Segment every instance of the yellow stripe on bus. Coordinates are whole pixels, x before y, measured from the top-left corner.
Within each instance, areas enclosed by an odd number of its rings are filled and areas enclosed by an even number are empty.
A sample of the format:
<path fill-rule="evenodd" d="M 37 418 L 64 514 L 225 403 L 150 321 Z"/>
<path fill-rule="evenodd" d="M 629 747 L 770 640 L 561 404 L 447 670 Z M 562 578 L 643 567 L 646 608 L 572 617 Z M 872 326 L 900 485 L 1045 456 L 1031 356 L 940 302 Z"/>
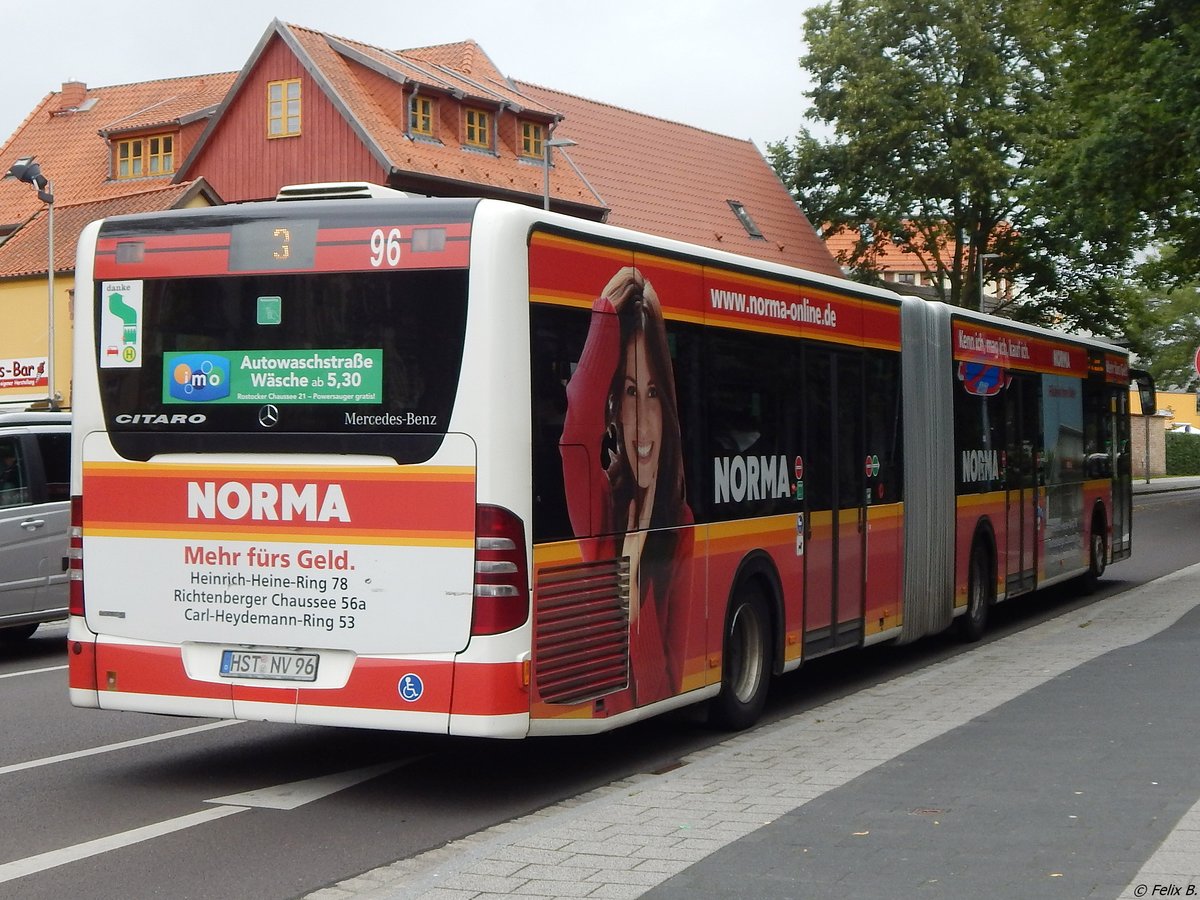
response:
<path fill-rule="evenodd" d="M 978 494 L 959 495 L 956 499 L 956 507 L 961 509 L 984 506 L 994 505 L 998 503 L 1004 503 L 1006 499 L 1006 491 L 1001 490 Z"/>
<path fill-rule="evenodd" d="M 248 464 L 235 463 L 175 464 L 147 463 L 112 463 L 84 462 L 84 474 L 105 477 L 169 478 L 194 477 L 212 477 L 227 472 L 242 474 L 259 474 L 278 477 L 282 474 L 288 477 L 304 475 L 328 481 L 377 480 L 383 475 L 389 480 L 471 482 L 475 475 L 475 468 L 467 466 L 426 466 L 414 467 L 377 465 L 341 467 L 337 466 Z"/>
<path fill-rule="evenodd" d="M 588 252 L 595 256 L 627 263 L 631 255 L 631 249 L 613 247 L 603 244 L 571 238 L 542 231 L 536 231 L 531 238 L 531 244 L 535 245 L 539 244 L 557 246 L 561 248 L 586 248 Z"/>

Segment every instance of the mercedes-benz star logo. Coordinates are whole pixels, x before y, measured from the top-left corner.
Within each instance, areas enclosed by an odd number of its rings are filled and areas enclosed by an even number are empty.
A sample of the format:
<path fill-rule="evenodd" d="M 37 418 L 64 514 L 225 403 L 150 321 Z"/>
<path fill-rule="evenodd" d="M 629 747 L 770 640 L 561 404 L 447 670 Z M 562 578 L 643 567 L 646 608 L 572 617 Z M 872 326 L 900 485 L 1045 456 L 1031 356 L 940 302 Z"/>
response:
<path fill-rule="evenodd" d="M 258 415 L 258 420 L 261 426 L 265 428 L 270 428 L 276 425 L 279 421 L 279 413 L 278 408 L 274 405 L 268 404 L 260 408 Z"/>

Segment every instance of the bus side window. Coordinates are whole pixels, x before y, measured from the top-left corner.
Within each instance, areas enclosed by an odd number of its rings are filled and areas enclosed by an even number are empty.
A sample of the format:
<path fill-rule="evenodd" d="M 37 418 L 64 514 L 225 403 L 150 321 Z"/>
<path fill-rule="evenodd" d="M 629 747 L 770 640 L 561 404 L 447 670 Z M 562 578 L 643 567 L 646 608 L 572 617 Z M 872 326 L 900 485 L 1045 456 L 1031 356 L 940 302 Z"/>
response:
<path fill-rule="evenodd" d="M 790 376 L 794 342 L 786 338 L 749 333 L 707 335 L 705 343 L 708 378 L 705 387 L 707 446 L 705 483 L 714 521 L 797 511 L 793 476 L 794 460 L 801 450 L 795 445 L 794 387 Z"/>
<path fill-rule="evenodd" d="M 1004 463 L 1006 449 L 1004 439 L 1006 428 L 1014 426 L 1006 420 L 1006 410 L 1014 416 L 1016 407 L 1006 401 L 1010 388 L 1000 387 L 997 393 L 987 396 L 971 392 L 963 378 L 957 377 L 954 389 L 954 404 L 956 463 L 956 484 L 958 493 L 985 492 L 1002 489 L 1004 474 Z M 1031 458 L 1031 451 L 1023 449 L 1019 454 L 1007 453 L 1007 466 L 1019 468 L 1027 458 Z M 964 459 L 973 459 L 977 463 L 968 471 L 964 471 Z"/>
<path fill-rule="evenodd" d="M 589 314 L 574 310 L 551 308 L 535 305 L 531 309 L 531 396 L 533 507 L 533 536 L 535 541 L 566 539 L 574 536 L 567 509 L 560 442 L 567 405 L 566 390 L 574 361 L 578 359 L 586 336 Z M 584 448 L 576 447 L 573 452 L 585 452 Z"/>
<path fill-rule="evenodd" d="M 704 447 L 701 425 L 704 421 L 704 397 L 702 371 L 703 340 L 700 326 L 681 323 L 672 320 L 667 322 L 667 336 L 673 364 L 683 457 L 685 488 L 685 498 L 697 521 L 707 520 L 707 500 L 703 488 L 710 476 L 707 469 L 712 463 L 705 455 L 692 448 Z"/>
<path fill-rule="evenodd" d="M 902 399 L 901 394 L 899 353 L 874 349 L 865 354 L 866 374 L 864 382 L 865 389 L 867 453 L 880 458 L 879 475 L 872 478 L 872 503 L 899 502 L 903 497 Z"/>

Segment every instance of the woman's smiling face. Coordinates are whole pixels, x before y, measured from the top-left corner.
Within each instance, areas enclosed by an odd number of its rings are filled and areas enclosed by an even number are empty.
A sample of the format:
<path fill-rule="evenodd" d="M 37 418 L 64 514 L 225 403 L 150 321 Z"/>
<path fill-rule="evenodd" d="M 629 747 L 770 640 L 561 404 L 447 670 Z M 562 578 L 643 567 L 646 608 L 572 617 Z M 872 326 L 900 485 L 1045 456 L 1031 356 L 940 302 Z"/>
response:
<path fill-rule="evenodd" d="M 622 390 L 621 421 L 626 456 L 640 488 L 647 489 L 657 475 L 662 439 L 663 417 L 659 386 L 652 370 L 646 349 L 644 332 L 638 331 L 626 349 L 624 386 Z"/>

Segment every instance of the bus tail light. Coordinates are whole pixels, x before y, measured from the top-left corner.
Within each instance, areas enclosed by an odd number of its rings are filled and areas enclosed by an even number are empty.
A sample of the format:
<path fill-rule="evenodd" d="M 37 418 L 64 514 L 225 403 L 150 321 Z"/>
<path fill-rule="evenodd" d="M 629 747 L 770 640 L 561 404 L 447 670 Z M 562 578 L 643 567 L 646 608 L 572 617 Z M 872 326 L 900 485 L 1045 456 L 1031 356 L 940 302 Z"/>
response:
<path fill-rule="evenodd" d="M 77 495 L 71 498 L 71 518 L 68 555 L 69 601 L 69 614 L 75 616 L 84 616 L 82 531 L 82 497 Z"/>
<path fill-rule="evenodd" d="M 476 513 L 475 566 L 472 635 L 496 634 L 511 630 L 525 623 L 529 610 L 529 595 L 524 526 L 520 518 L 508 510 L 497 506 L 477 505 Z"/>

